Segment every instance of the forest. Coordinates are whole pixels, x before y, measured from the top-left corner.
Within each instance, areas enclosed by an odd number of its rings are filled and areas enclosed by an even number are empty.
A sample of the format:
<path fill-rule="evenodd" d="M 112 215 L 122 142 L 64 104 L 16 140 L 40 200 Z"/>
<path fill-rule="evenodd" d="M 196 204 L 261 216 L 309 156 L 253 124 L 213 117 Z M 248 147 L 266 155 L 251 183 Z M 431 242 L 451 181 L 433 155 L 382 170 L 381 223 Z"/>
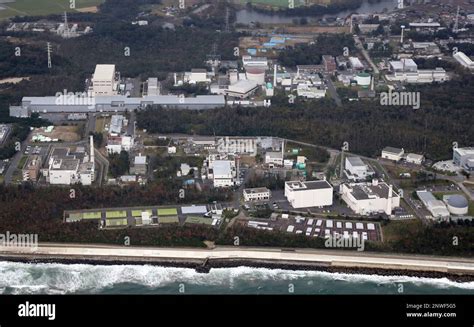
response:
<path fill-rule="evenodd" d="M 151 133 L 180 133 L 206 135 L 252 136 L 277 136 L 339 149 L 344 140 L 349 142 L 351 152 L 369 156 L 378 156 L 384 146 L 403 147 L 406 151 L 425 154 L 427 158 L 437 160 L 452 157 L 452 142 L 457 141 L 460 146 L 470 146 L 474 137 L 474 125 L 472 121 L 474 97 L 474 76 L 467 74 L 458 79 L 439 84 L 411 87 L 410 91 L 418 91 L 421 95 L 421 107 L 418 111 L 408 107 L 396 106 L 383 106 L 377 101 L 356 101 L 345 103 L 339 108 L 330 100 L 320 100 L 303 102 L 298 100 L 293 104 L 288 103 L 286 97 L 280 94 L 272 98 L 272 106 L 267 108 L 248 108 L 242 107 L 200 111 L 152 108 L 137 113 L 138 127 L 147 129 Z"/>
<path fill-rule="evenodd" d="M 355 48 L 355 44 L 353 39 L 350 35 L 344 34 L 320 34 L 315 40 L 315 44 L 298 44 L 294 47 L 288 47 L 284 50 L 280 51 L 278 59 L 283 66 L 295 67 L 297 65 L 313 65 L 322 64 L 322 55 L 327 55 L 338 56 L 343 55 L 344 48 L 347 47 L 350 54 Z"/>

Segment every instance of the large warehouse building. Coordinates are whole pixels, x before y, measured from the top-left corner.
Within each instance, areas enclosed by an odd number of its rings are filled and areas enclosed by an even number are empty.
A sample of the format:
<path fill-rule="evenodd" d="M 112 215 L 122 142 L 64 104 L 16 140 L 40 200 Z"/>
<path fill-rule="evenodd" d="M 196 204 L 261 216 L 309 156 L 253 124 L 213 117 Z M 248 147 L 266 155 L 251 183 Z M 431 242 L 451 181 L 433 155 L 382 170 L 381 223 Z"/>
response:
<path fill-rule="evenodd" d="M 377 180 L 374 180 L 370 183 L 359 183 L 341 184 L 340 188 L 341 198 L 356 214 L 363 215 L 368 215 L 380 213 L 384 213 L 391 216 L 393 209 L 400 206 L 400 197 L 397 193 L 393 191 L 393 187 Z"/>
<path fill-rule="evenodd" d="M 333 188 L 326 180 L 322 180 L 318 181 L 308 181 L 304 182 L 296 181 L 285 182 L 285 196 L 293 208 L 319 207 L 324 206 L 329 206 L 333 204 Z"/>
<path fill-rule="evenodd" d="M 224 107 L 226 103 L 223 95 L 205 95 L 193 97 L 183 97 L 172 95 L 161 95 L 159 96 L 146 96 L 139 98 L 134 98 L 123 96 L 106 96 L 88 97 L 74 96 L 58 97 L 54 96 L 40 97 L 25 97 L 22 99 L 21 110 L 16 106 L 10 107 L 10 115 L 14 117 L 25 116 L 25 110 L 29 115 L 32 113 L 84 113 L 107 112 L 120 112 L 146 108 L 149 105 L 158 105 L 165 108 L 188 109 L 192 109 L 196 110 L 203 109 L 210 109 Z"/>

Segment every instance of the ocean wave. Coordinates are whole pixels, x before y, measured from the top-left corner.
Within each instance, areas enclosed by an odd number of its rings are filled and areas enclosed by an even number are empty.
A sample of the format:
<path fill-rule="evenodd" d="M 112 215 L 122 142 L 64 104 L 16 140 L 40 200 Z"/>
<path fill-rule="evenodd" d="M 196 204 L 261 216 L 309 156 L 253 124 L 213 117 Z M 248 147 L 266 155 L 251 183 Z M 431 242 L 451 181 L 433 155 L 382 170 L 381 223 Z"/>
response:
<path fill-rule="evenodd" d="M 219 291 L 228 290 L 237 292 L 239 287 L 254 289 L 263 289 L 262 285 L 273 284 L 295 283 L 300 282 L 309 287 L 314 288 L 314 293 L 331 293 L 331 287 L 340 287 L 350 286 L 352 290 L 359 285 L 364 285 L 369 293 L 371 288 L 384 287 L 393 289 L 394 285 L 404 284 L 421 288 L 427 288 L 433 291 L 450 289 L 468 291 L 474 290 L 474 282 L 460 283 L 452 281 L 446 278 L 429 278 L 402 276 L 387 276 L 309 271 L 302 271 L 245 267 L 227 268 L 214 268 L 207 274 L 202 274 L 188 268 L 176 268 L 145 265 L 104 265 L 39 263 L 35 264 L 8 262 L 0 262 L 0 293 L 21 294 L 53 294 L 100 293 L 115 289 L 116 293 L 120 293 L 120 285 L 136 285 L 139 294 L 141 290 L 154 290 L 158 293 L 165 288 L 170 292 L 178 289 L 180 283 L 192 288 L 212 291 L 213 289 Z"/>

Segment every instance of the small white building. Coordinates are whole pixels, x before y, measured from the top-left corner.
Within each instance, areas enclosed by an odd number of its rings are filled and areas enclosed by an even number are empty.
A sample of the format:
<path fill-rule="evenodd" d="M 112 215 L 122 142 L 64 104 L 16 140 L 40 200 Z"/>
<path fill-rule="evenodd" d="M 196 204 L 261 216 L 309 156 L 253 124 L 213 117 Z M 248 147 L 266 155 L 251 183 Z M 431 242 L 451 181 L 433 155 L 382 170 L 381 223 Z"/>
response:
<path fill-rule="evenodd" d="M 244 189 L 243 191 L 244 201 L 248 202 L 249 201 L 253 201 L 255 200 L 260 201 L 265 200 L 269 200 L 271 196 L 271 192 L 268 188 L 264 187 L 260 187 L 258 188 L 254 188 Z"/>
<path fill-rule="evenodd" d="M 283 166 L 283 154 L 284 153 L 280 152 L 269 151 L 265 153 L 265 164 L 271 165 L 282 166 Z"/>
<path fill-rule="evenodd" d="M 380 182 L 374 179 L 371 183 L 349 183 L 341 184 L 340 189 L 341 198 L 356 214 L 363 215 L 367 215 L 380 213 L 384 213 L 388 215 L 391 215 L 393 209 L 400 206 L 400 197 L 393 189 L 392 185 L 388 185 L 384 182 Z"/>
<path fill-rule="evenodd" d="M 424 160 L 424 156 L 422 155 L 417 154 L 413 153 L 408 153 L 406 156 L 406 162 L 415 164 L 420 165 L 421 165 Z"/>
<path fill-rule="evenodd" d="M 474 147 L 465 147 L 463 148 L 455 148 L 453 151 L 453 163 L 468 172 L 474 172 Z"/>
<path fill-rule="evenodd" d="M 293 208 L 320 207 L 325 206 L 329 206 L 333 204 L 333 188 L 326 180 L 320 180 L 316 181 L 308 181 L 304 182 L 296 181 L 285 182 L 285 196 Z"/>
<path fill-rule="evenodd" d="M 401 149 L 392 147 L 385 147 L 382 151 L 381 157 L 384 159 L 392 160 L 397 162 L 404 158 L 404 150 L 402 147 Z"/>
<path fill-rule="evenodd" d="M 358 181 L 363 181 L 375 174 L 375 172 L 371 169 L 358 157 L 345 157 L 345 168 L 344 173 L 346 177 L 350 180 L 355 182 Z"/>
<path fill-rule="evenodd" d="M 435 198 L 431 192 L 425 190 L 416 191 L 417 196 L 425 206 L 427 210 L 431 213 L 432 217 L 438 220 L 445 220 L 449 219 L 450 214 L 444 202 Z"/>

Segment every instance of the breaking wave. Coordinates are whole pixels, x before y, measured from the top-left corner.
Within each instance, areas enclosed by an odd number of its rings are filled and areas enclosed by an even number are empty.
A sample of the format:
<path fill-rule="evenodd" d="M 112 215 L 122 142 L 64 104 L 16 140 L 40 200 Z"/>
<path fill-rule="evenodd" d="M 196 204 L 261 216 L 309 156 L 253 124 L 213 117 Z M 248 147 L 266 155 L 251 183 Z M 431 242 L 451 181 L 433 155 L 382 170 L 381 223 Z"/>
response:
<path fill-rule="evenodd" d="M 294 285 L 295 293 L 314 294 L 373 294 L 395 294 L 400 283 L 404 285 L 405 292 L 421 294 L 428 293 L 474 293 L 474 282 L 460 283 L 444 278 L 440 279 L 402 276 L 387 276 L 288 270 L 244 267 L 211 269 L 208 274 L 197 273 L 194 269 L 162 267 L 147 265 L 101 265 L 41 263 L 37 264 L 6 262 L 0 262 L 0 294 L 94 294 L 109 293 L 122 294 L 133 293 L 178 294 L 179 286 L 184 286 L 185 293 L 216 294 L 247 294 L 266 293 L 271 294 L 288 293 L 288 284 Z"/>

